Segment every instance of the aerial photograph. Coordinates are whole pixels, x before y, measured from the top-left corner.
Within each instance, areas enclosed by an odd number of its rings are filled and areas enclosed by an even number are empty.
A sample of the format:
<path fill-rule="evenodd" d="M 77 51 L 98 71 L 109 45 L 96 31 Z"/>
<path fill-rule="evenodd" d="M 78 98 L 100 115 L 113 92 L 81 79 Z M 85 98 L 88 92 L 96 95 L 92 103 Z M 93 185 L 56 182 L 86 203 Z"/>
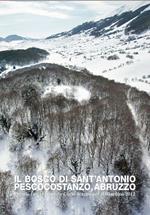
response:
<path fill-rule="evenodd" d="M 43 0 L 39 1 L 1 0 L 0 5 L 0 215 L 150 215 L 150 1 L 91 1 L 73 0 L 55 1 Z"/>

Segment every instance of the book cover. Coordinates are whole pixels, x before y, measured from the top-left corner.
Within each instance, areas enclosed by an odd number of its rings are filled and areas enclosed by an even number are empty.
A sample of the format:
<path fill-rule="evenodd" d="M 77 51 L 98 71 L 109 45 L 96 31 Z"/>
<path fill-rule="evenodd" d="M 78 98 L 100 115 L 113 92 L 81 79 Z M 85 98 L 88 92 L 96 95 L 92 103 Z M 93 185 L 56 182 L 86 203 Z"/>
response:
<path fill-rule="evenodd" d="M 0 1 L 0 215 L 150 215 L 150 210 L 150 1 Z"/>

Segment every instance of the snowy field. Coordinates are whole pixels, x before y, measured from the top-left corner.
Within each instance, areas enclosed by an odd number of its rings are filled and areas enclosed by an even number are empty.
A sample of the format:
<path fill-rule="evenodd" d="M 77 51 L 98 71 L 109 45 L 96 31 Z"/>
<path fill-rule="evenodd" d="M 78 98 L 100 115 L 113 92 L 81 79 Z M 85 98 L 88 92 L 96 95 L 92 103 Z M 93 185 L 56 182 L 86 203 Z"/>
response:
<path fill-rule="evenodd" d="M 35 47 L 47 50 L 49 53 L 49 57 L 43 62 L 51 63 L 55 63 L 63 65 L 78 70 L 86 68 L 95 75 L 100 75 L 116 81 L 117 82 L 126 83 L 139 89 L 150 93 L 150 70 L 149 72 L 150 65 L 150 32 L 141 35 L 131 36 L 125 36 L 124 31 L 125 26 L 120 27 L 117 33 L 108 36 L 104 36 L 96 38 L 88 36 L 88 32 L 81 34 L 68 37 L 62 37 L 55 39 L 32 40 L 28 40 L 13 42 L 0 42 L 0 51 L 4 50 L 19 49 L 26 49 L 30 47 Z M 4 76 L 13 68 L 8 67 L 7 71 L 6 71 L 0 75 Z M 108 58 L 115 55 L 119 59 L 113 60 L 109 60 Z"/>

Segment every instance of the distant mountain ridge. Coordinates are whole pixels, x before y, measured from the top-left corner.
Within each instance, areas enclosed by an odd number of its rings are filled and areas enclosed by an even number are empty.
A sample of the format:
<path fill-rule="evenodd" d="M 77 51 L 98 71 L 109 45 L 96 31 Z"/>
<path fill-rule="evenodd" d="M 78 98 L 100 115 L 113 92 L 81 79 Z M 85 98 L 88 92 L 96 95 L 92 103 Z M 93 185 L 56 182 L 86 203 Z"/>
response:
<path fill-rule="evenodd" d="M 1 37 L 0 36 L 0 41 L 10 42 L 12 41 L 25 40 L 29 39 L 18 35 L 13 34 L 15 35 L 9 35 L 6 37 L 5 38 Z"/>
<path fill-rule="evenodd" d="M 63 36 L 70 36 L 82 33 L 86 33 L 90 35 L 91 36 L 99 37 L 100 36 L 113 34 L 119 31 L 121 26 L 125 25 L 124 33 L 127 34 L 131 34 L 129 33 L 135 34 L 139 34 L 144 32 L 145 31 L 150 29 L 150 13 L 149 6 L 150 8 L 150 3 L 147 3 L 134 10 L 130 10 L 124 11 L 120 13 L 119 11 L 115 14 L 109 17 L 95 21 L 86 22 L 76 27 L 69 31 L 56 34 L 49 36 L 51 37 L 45 38 L 48 39 L 57 38 Z"/>

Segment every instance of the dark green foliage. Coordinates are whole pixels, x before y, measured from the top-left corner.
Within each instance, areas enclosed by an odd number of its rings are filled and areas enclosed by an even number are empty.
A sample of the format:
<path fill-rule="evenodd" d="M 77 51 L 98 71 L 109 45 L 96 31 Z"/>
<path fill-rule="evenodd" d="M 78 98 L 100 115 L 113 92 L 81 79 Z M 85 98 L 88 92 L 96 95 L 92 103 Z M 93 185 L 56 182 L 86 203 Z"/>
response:
<path fill-rule="evenodd" d="M 5 64 L 18 65 L 26 65 L 31 63 L 35 63 L 39 61 L 45 59 L 48 54 L 48 52 L 44 50 L 36 48 L 32 47 L 34 48 L 29 48 L 25 50 L 24 49 L 12 50 L 1 51 L 0 54 L 0 64 L 4 61 L 7 63 Z"/>

